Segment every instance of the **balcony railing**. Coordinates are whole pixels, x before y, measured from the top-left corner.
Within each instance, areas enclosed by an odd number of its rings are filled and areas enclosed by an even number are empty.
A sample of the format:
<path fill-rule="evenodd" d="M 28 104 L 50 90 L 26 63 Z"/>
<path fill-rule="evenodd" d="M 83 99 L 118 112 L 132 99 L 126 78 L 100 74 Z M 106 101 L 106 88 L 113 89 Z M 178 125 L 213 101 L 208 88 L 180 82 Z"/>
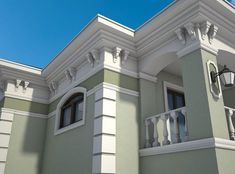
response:
<path fill-rule="evenodd" d="M 145 148 L 147 148 L 161 146 L 178 143 L 188 141 L 189 136 L 187 118 L 186 107 L 185 107 L 174 110 L 173 110 L 153 116 L 145 119 Z M 235 141 L 235 109 L 227 107 L 225 107 L 225 111 L 227 119 L 230 137 L 230 141 L 231 140 Z M 182 125 L 182 120 L 180 123 L 180 118 L 184 120 Z M 158 141 L 161 136 L 162 142 Z M 168 135 L 171 134 L 170 136 Z"/>
<path fill-rule="evenodd" d="M 235 139 L 235 131 L 234 127 L 233 116 L 235 119 L 235 109 L 227 107 L 225 107 L 225 112 L 227 117 L 228 127 L 229 129 L 230 139 L 234 141 Z"/>
<path fill-rule="evenodd" d="M 169 111 L 161 114 L 150 117 L 145 120 L 146 135 L 145 146 L 146 148 L 160 146 L 182 142 L 188 141 L 188 126 L 187 121 L 186 108 L 185 107 Z M 158 127 L 160 120 L 162 123 L 162 129 L 163 130 L 159 131 Z M 179 117 L 183 118 L 184 125 L 180 124 Z M 159 143 L 159 134 L 163 137 L 163 141 Z M 180 127 L 183 128 L 183 133 L 181 136 L 181 133 L 179 129 Z M 174 134 L 170 136 L 175 138 L 170 138 L 173 140 L 169 140 L 169 133 Z"/>

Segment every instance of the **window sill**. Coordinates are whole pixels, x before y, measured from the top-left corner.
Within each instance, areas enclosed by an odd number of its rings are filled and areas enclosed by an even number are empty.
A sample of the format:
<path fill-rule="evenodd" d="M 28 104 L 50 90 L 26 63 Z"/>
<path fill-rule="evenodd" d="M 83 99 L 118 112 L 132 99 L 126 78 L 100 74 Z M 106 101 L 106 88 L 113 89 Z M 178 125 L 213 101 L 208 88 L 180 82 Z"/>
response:
<path fill-rule="evenodd" d="M 79 127 L 84 125 L 85 124 L 85 120 L 84 119 L 80 121 L 72 124 L 63 128 L 56 130 L 55 129 L 54 135 L 58 135 L 64 133 L 68 131 Z"/>

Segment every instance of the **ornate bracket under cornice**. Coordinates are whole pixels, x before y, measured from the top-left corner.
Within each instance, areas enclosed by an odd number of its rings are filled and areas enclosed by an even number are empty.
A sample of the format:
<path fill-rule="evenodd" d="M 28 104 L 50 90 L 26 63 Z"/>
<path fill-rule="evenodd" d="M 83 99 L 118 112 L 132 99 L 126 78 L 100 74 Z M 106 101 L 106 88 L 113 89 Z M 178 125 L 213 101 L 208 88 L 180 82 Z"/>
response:
<path fill-rule="evenodd" d="M 25 93 L 30 83 L 30 82 L 18 79 L 16 79 L 15 87 L 15 91 L 19 91 L 18 90 L 21 85 L 23 89 L 24 94 Z"/>
<path fill-rule="evenodd" d="M 65 75 L 68 81 L 69 80 L 71 82 L 75 80 L 76 78 L 76 68 L 72 67 L 71 67 L 65 71 Z"/>
<path fill-rule="evenodd" d="M 5 90 L 5 81 L 4 80 L 0 80 L 0 91 L 4 92 Z"/>
<path fill-rule="evenodd" d="M 121 54 L 122 49 L 118 47 L 115 47 L 113 50 L 113 61 L 115 64 L 118 60 L 119 58 L 120 60 Z"/>
<path fill-rule="evenodd" d="M 26 92 L 27 89 L 30 83 L 31 82 L 25 81 L 24 80 L 23 87 L 23 92 Z"/>
<path fill-rule="evenodd" d="M 21 83 L 22 83 L 22 80 L 18 79 L 16 79 L 15 89 L 17 92 L 19 88 Z"/>
<path fill-rule="evenodd" d="M 213 24 L 207 21 L 203 21 L 205 22 L 197 23 L 193 23 L 191 22 L 186 24 L 182 27 L 178 28 L 175 32 L 178 38 L 181 42 L 184 45 L 188 43 L 190 43 L 195 40 L 199 40 L 201 42 L 208 42 L 208 44 L 212 44 L 214 37 L 215 37 L 218 30 L 218 27 L 217 27 Z"/>
<path fill-rule="evenodd" d="M 123 65 L 125 64 L 127 60 L 129 55 L 129 51 L 122 49 L 118 47 L 115 47 L 113 50 L 113 62 L 116 63 L 117 63 L 117 62 L 119 59 L 122 65 Z"/>
<path fill-rule="evenodd" d="M 52 81 L 49 85 L 49 90 L 50 88 L 51 93 L 56 94 L 57 92 L 58 87 L 58 83 L 56 81 Z"/>
<path fill-rule="evenodd" d="M 86 55 L 87 60 L 92 67 L 94 67 L 95 63 L 99 64 L 100 60 L 100 54 L 98 50 L 96 49 L 93 50 Z"/>

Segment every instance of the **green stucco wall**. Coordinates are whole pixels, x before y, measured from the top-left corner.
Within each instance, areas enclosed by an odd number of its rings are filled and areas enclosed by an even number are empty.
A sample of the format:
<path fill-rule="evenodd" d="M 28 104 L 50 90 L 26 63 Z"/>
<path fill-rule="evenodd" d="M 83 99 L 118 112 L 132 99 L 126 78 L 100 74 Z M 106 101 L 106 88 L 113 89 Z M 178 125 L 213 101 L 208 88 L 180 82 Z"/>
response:
<path fill-rule="evenodd" d="M 45 148 L 43 162 L 43 170 L 42 174 L 63 174 L 67 173 L 72 174 L 79 174 L 77 173 L 86 174 L 91 174 L 92 164 L 93 135 L 94 110 L 94 95 L 90 95 L 92 96 L 87 97 L 86 110 L 85 125 L 55 136 L 54 134 L 55 120 L 55 116 L 54 116 L 48 120 L 47 127 Z"/>
<path fill-rule="evenodd" d="M 189 134 L 189 139 L 193 140 L 211 137 L 213 136 L 222 138 L 229 139 L 228 130 L 224 108 L 223 98 L 215 98 L 210 91 L 209 78 L 208 76 L 207 63 L 210 60 L 217 64 L 216 56 L 206 51 L 202 50 L 197 50 L 183 57 L 181 63 L 185 92 L 185 97 L 187 109 L 187 113 Z"/>
<path fill-rule="evenodd" d="M 116 127 L 117 128 L 116 135 L 116 168 L 117 174 L 138 174 L 139 172 L 139 158 L 138 153 L 139 149 L 138 140 L 139 142 L 138 129 L 138 98 L 136 97 L 124 94 L 118 93 L 117 96 L 117 106 Z"/>
<path fill-rule="evenodd" d="M 23 111 L 34 113 L 43 114 L 47 115 L 48 111 L 48 106 L 47 104 L 43 104 L 35 102 L 23 100 L 9 97 L 4 97 L 3 101 L 1 103 L 1 107 L 6 108 L 18 110 Z"/>
<path fill-rule="evenodd" d="M 235 108 L 235 88 L 229 88 L 231 89 L 227 89 L 223 91 L 223 97 L 225 106 L 232 107 L 230 108 Z"/>
<path fill-rule="evenodd" d="M 149 117 L 155 115 L 165 112 L 164 85 L 164 81 L 179 86 L 183 86 L 181 77 L 180 77 L 163 71 L 158 74 L 158 79 L 157 83 L 155 83 L 141 79 L 139 80 L 140 86 L 140 120 L 139 124 L 140 130 L 140 148 L 144 147 L 145 137 L 145 131 L 144 120 Z M 160 121 L 158 125 L 159 130 L 162 130 L 162 125 Z M 159 135 L 160 140 L 162 140 L 162 135 L 160 132 Z"/>
<path fill-rule="evenodd" d="M 216 152 L 217 160 L 219 172 L 219 174 L 234 174 L 235 172 L 234 157 L 235 159 L 235 152 L 234 150 L 218 149 L 217 147 Z"/>
<path fill-rule="evenodd" d="M 93 88 L 99 84 L 103 82 L 104 82 L 118 86 L 124 88 L 132 90 L 137 91 L 139 90 L 138 85 L 138 79 L 125 75 L 109 70 L 105 69 L 100 71 L 99 72 L 86 80 L 77 86 L 83 87 L 87 89 L 87 91 Z M 48 109 L 49 110 L 48 113 L 52 112 L 56 109 L 57 105 L 62 97 L 61 97 L 49 104 Z"/>
<path fill-rule="evenodd" d="M 47 120 L 45 119 L 31 117 L 15 115 L 13 120 L 12 131 L 9 146 L 5 171 L 5 174 L 41 174 L 41 161 L 43 152 L 45 131 L 46 129 L 46 124 Z"/>
<path fill-rule="evenodd" d="M 157 174 L 155 173 L 164 174 L 172 174 L 170 173 L 179 174 L 218 174 L 217 164 L 216 157 L 215 149 L 200 149 L 202 150 L 197 150 L 184 152 L 165 154 L 152 156 L 142 157 L 140 159 L 140 174 Z M 225 173 L 220 173 L 223 174 Z"/>

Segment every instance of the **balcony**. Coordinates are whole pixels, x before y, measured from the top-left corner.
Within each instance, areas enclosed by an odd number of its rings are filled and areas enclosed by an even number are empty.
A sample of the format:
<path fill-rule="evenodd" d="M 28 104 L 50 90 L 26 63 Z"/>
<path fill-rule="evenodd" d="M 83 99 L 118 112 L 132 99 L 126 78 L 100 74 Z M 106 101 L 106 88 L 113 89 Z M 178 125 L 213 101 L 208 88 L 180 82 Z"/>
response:
<path fill-rule="evenodd" d="M 181 107 L 183 108 L 180 108 L 163 113 L 149 117 L 145 119 L 145 148 L 159 147 L 187 142 L 189 141 L 189 136 L 190 132 L 188 130 L 187 114 L 187 110 L 186 107 Z M 235 123 L 233 119 L 235 119 L 235 109 L 227 107 L 225 107 L 225 110 L 227 122 L 229 130 L 230 140 L 235 141 L 235 134 L 234 123 Z"/>

